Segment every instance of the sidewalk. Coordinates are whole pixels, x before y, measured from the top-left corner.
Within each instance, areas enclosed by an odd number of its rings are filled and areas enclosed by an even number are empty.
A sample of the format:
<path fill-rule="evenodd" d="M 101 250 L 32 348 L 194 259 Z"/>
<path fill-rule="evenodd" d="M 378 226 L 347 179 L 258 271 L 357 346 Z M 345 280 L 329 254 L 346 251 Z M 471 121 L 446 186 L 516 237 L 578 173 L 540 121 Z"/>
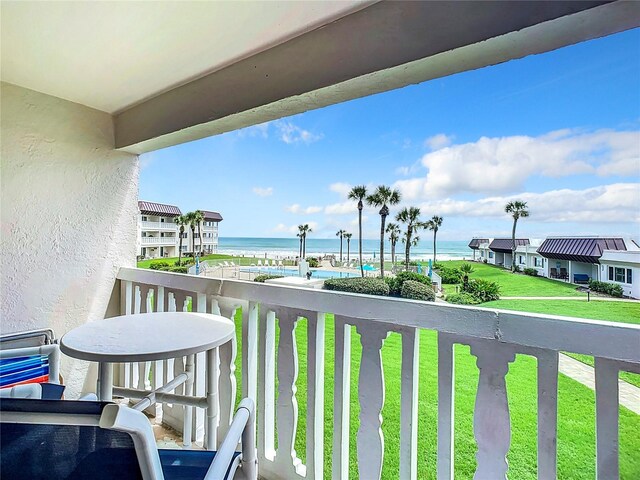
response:
<path fill-rule="evenodd" d="M 539 297 L 533 296 L 529 297 L 507 296 L 501 296 L 499 300 L 562 300 L 583 301 L 587 301 L 587 295 L 583 296 L 561 297 Z M 640 300 L 631 299 L 623 298 L 601 297 L 597 296 L 591 296 L 590 302 L 591 301 L 624 302 L 632 303 L 636 303 L 640 304 Z"/>

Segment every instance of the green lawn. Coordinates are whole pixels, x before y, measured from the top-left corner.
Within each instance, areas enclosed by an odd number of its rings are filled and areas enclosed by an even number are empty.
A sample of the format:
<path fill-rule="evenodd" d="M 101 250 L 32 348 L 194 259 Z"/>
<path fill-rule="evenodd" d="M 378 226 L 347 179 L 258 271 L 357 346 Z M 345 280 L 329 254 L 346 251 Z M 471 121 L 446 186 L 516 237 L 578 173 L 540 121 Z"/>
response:
<path fill-rule="evenodd" d="M 533 277 L 522 274 L 515 274 L 501 267 L 475 262 L 453 261 L 440 262 L 448 267 L 458 267 L 464 263 L 471 263 L 475 270 L 470 276 L 470 278 L 484 279 L 496 282 L 501 286 L 501 296 L 542 296 L 546 297 L 569 296 L 586 296 L 586 294 L 576 291 L 576 286 L 571 284 L 555 280 L 539 277 Z M 449 285 L 444 287 L 447 293 L 451 293 L 456 290 L 454 285 Z"/>
<path fill-rule="evenodd" d="M 560 479 L 591 479 L 595 477 L 594 395 L 591 390 L 560 374 L 559 384 L 558 473 Z M 512 424 L 512 440 L 509 455 L 509 477 L 515 479 L 536 479 L 536 362 L 534 358 L 520 355 L 510 367 L 507 383 Z M 437 338 L 435 332 L 421 331 L 420 339 L 419 418 L 418 433 L 419 437 L 418 456 L 419 478 L 435 478 L 436 458 L 437 394 Z M 475 357 L 471 356 L 467 346 L 455 346 L 456 364 L 455 456 L 456 478 L 467 479 L 474 475 L 476 446 L 473 435 L 473 409 L 478 379 Z M 386 393 L 382 427 L 385 441 L 384 479 L 398 478 L 399 457 L 401 336 L 392 333 L 385 342 L 382 352 Z M 621 479 L 640 479 L 640 417 L 621 407 L 620 412 L 620 435 Z M 330 478 L 333 425 L 334 339 L 333 316 L 328 315 L 325 336 L 325 477 Z M 305 461 L 305 445 L 307 373 L 306 321 L 302 318 L 297 325 L 297 349 L 299 357 L 299 373 L 297 383 L 299 418 L 296 446 L 297 455 Z M 357 478 L 356 441 L 359 407 L 357 393 L 357 385 L 361 351 L 359 335 L 352 329 L 351 392 L 350 478 Z M 238 355 L 236 375 L 240 386 L 241 372 L 241 359 Z M 238 339 L 242 341 L 240 316 L 236 320 Z"/>
<path fill-rule="evenodd" d="M 535 313 L 560 315 L 574 317 L 636 324 L 640 324 L 640 303 L 636 302 L 587 301 L 563 300 L 500 300 L 492 302 L 488 302 L 480 306 Z M 620 372 L 620 378 L 640 388 L 640 375 L 627 372 Z M 592 356 L 569 353 L 568 355 L 589 365 L 594 367 L 594 360 Z"/>

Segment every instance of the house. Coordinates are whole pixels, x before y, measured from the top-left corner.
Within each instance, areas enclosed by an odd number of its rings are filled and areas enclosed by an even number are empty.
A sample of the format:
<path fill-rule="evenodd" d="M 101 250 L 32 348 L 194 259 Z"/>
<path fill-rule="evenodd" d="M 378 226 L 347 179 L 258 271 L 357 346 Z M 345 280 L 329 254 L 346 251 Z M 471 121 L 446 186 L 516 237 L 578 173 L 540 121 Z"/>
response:
<path fill-rule="evenodd" d="M 541 245 L 542 241 L 538 239 L 530 239 L 528 244 L 522 244 L 517 246 L 516 251 L 516 265 L 521 271 L 525 268 L 532 268 L 536 270 L 539 276 L 546 276 L 545 273 L 546 259 L 537 253 L 537 248 Z"/>
<path fill-rule="evenodd" d="M 516 353 L 537 357 L 539 373 L 537 471 L 540 478 L 557 478 L 557 417 L 558 351 L 565 351 L 595 356 L 596 465 L 599 478 L 618 478 L 618 371 L 640 369 L 640 329 L 636 326 L 483 309 L 201 277 L 135 268 L 136 256 L 140 154 L 274 120 L 321 107 L 547 51 L 640 26 L 640 13 L 636 2 L 617 1 L 531 2 L 318 2 L 311 8 L 301 2 L 1 2 L 1 145 L 2 301 L 0 312 L 3 333 L 52 327 L 59 337 L 79 325 L 133 312 L 188 307 L 231 317 L 238 313 L 243 324 L 237 349 L 220 349 L 219 371 L 205 372 L 221 383 L 217 421 L 220 432 L 228 428 L 236 387 L 234 373 L 236 355 L 242 366 L 238 389 L 256 402 L 258 473 L 263 479 L 348 478 L 350 466 L 364 479 L 379 480 L 385 459 L 381 425 L 385 394 L 381 348 L 390 331 L 402 336 L 401 389 L 393 393 L 400 408 L 398 479 L 417 478 L 417 452 L 426 450 L 417 432 L 421 330 L 437 333 L 438 413 L 429 426 L 437 431 L 437 478 L 454 477 L 455 344 L 470 345 L 478 364 L 479 378 L 473 428 L 479 451 L 476 478 L 506 478 L 511 428 L 505 376 Z M 325 443 L 325 328 L 331 321 L 335 327 L 335 351 L 331 441 Z M 93 386 L 88 363 L 64 356 L 61 367 L 68 399 Z M 295 339 L 306 336 L 308 389 L 296 389 L 299 360 Z M 134 371 L 144 385 L 151 365 L 115 366 L 119 385 Z M 356 446 L 349 442 L 351 398 L 360 405 Z M 293 447 L 299 422 L 305 421 L 303 462 Z M 195 390 L 201 389 L 204 363 L 196 359 Z M 206 180 L 188 172 L 195 189 L 207 191 Z M 351 339 L 356 329 L 363 349 L 351 352 Z M 168 360 L 177 372 L 185 366 L 183 357 Z M 300 316 L 308 317 L 307 328 L 294 330 Z M 194 434 L 204 412 L 195 407 Z M 357 466 L 350 464 L 350 450 L 356 448 Z M 297 398 L 305 395 L 305 409 L 297 409 Z M 173 409 L 172 415 L 184 415 L 192 409 Z M 350 371 L 354 361 L 361 365 L 357 376 Z M 312 188 L 316 179 L 298 179 Z M 331 469 L 323 461 L 330 450 Z M 176 181 L 183 179 L 176 163 Z"/>
<path fill-rule="evenodd" d="M 633 298 L 640 299 L 640 250 L 635 250 L 621 251 L 605 250 L 600 258 L 599 280 L 605 282 L 619 284 L 623 289 L 623 295 Z"/>
<path fill-rule="evenodd" d="M 505 268 L 511 268 L 512 264 L 513 244 L 513 240 L 510 238 L 496 238 L 491 240 L 488 246 L 489 253 L 493 253 L 494 254 L 489 256 L 488 263 L 501 266 Z M 529 239 L 515 239 L 516 247 L 521 246 L 529 245 Z"/>
<path fill-rule="evenodd" d="M 175 223 L 175 218 L 183 214 L 177 206 L 144 201 L 138 201 L 139 212 L 138 221 L 138 255 L 142 258 L 154 258 L 177 257 L 180 246 L 180 235 L 182 236 L 182 253 L 190 252 L 193 248 L 195 252 L 200 252 L 202 247 L 202 254 L 216 253 L 218 248 L 218 225 L 223 219 L 219 212 L 201 210 L 205 218 L 201 224 L 199 234 L 197 226 L 193 234 L 189 225 L 185 225 L 184 232 L 180 234 L 180 226 Z M 202 246 L 200 242 L 200 235 L 202 235 Z"/>
<path fill-rule="evenodd" d="M 473 260 L 476 261 L 476 256 L 478 253 L 478 260 L 482 260 L 484 257 L 484 250 L 480 251 L 480 245 L 489 243 L 489 239 L 483 238 L 474 238 L 470 242 L 468 246 L 473 250 Z"/>

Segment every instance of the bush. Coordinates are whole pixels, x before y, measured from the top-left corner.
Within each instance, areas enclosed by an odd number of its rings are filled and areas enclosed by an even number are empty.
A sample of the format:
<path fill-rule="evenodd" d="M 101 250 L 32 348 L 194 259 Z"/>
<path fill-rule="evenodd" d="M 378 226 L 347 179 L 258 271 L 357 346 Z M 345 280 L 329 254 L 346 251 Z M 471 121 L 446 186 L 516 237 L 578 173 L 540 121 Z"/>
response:
<path fill-rule="evenodd" d="M 524 268 L 523 272 L 525 275 L 532 276 L 538 276 L 538 271 L 534 268 Z"/>
<path fill-rule="evenodd" d="M 388 296 L 390 292 L 389 285 L 383 280 L 379 278 L 357 277 L 352 278 L 336 278 L 325 280 L 324 285 L 324 289 L 338 291 L 374 295 Z"/>
<path fill-rule="evenodd" d="M 309 267 L 313 268 L 317 268 L 320 266 L 320 262 L 318 258 L 311 257 L 306 259 L 309 265 Z"/>
<path fill-rule="evenodd" d="M 186 266 L 168 266 L 160 269 L 160 270 L 175 273 L 188 273 L 188 267 Z"/>
<path fill-rule="evenodd" d="M 589 280 L 589 288 L 594 291 L 602 293 L 615 297 L 623 297 L 623 290 L 622 286 L 618 284 L 598 281 L 594 280 Z"/>
<path fill-rule="evenodd" d="M 431 281 L 430 277 L 414 272 L 404 271 L 400 272 L 393 278 L 385 277 L 385 282 L 389 285 L 390 289 L 390 295 L 396 296 L 400 296 L 402 290 L 403 284 L 407 281 L 412 281 L 420 283 L 431 287 Z"/>
<path fill-rule="evenodd" d="M 267 280 L 272 279 L 279 278 L 283 278 L 283 275 L 276 275 L 264 274 L 260 274 L 262 275 L 258 275 L 254 278 L 254 282 L 258 282 L 263 283 Z"/>
<path fill-rule="evenodd" d="M 157 261 L 159 262 L 154 262 L 150 264 L 149 268 L 155 270 L 161 270 L 165 268 L 165 267 L 169 267 L 169 263 L 165 261 Z"/>
<path fill-rule="evenodd" d="M 447 295 L 446 300 L 447 302 L 455 304 L 468 305 L 473 305 L 481 303 L 479 299 L 469 293 L 463 292 L 462 293 Z"/>
<path fill-rule="evenodd" d="M 516 273 L 521 271 L 521 270 L 520 266 L 516 265 L 514 266 L 513 267 L 513 272 Z"/>
<path fill-rule="evenodd" d="M 499 299 L 500 287 L 498 283 L 482 279 L 471 279 L 467 284 L 463 286 L 463 291 L 470 294 L 474 297 L 481 303 Z"/>
<path fill-rule="evenodd" d="M 441 267 L 437 272 L 440 276 L 443 284 L 457 284 L 461 282 L 463 274 L 458 268 L 445 267 Z"/>
<path fill-rule="evenodd" d="M 430 286 L 420 282 L 412 280 L 405 280 L 402 285 L 401 292 L 401 297 L 409 299 L 427 301 L 435 301 L 435 293 Z"/>
<path fill-rule="evenodd" d="M 193 260 L 183 259 L 180 263 L 177 259 L 174 263 L 174 265 L 179 267 L 182 266 L 189 266 L 194 264 Z"/>
<path fill-rule="evenodd" d="M 488 263 L 488 260 L 487 259 L 483 259 L 483 263 L 486 264 Z"/>

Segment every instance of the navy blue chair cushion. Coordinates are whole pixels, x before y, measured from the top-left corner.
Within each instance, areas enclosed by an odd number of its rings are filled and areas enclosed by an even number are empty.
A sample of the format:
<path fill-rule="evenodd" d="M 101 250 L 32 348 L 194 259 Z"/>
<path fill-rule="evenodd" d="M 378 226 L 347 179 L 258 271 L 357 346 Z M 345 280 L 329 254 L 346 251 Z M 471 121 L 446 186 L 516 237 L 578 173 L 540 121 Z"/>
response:
<path fill-rule="evenodd" d="M 180 450 L 170 449 L 160 449 L 159 453 L 165 480 L 190 480 L 203 479 L 211 464 L 217 452 L 209 451 Z M 229 477 L 231 466 L 230 466 L 225 477 L 225 480 Z M 235 451 L 234 460 L 241 454 Z"/>

